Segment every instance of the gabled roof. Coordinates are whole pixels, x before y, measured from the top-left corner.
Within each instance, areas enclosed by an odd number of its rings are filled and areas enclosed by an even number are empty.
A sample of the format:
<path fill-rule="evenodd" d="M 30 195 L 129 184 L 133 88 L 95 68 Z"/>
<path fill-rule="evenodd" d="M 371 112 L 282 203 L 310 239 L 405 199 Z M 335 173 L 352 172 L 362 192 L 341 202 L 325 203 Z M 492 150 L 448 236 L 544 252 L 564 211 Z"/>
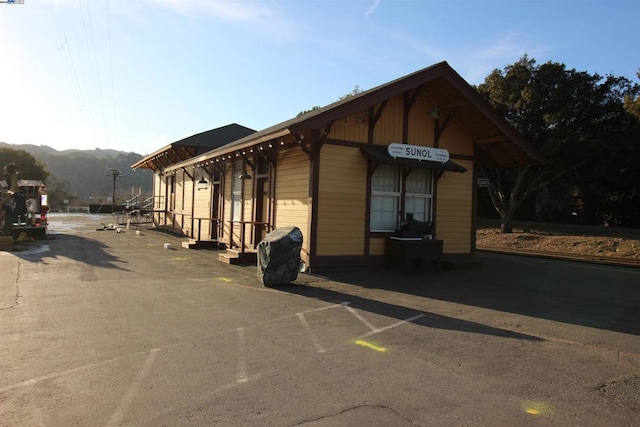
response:
<path fill-rule="evenodd" d="M 214 129 L 196 134 L 172 143 L 146 156 L 132 166 L 132 169 L 141 168 L 147 168 L 155 171 L 178 162 L 188 160 L 196 156 L 227 144 L 233 141 L 240 139 L 256 132 L 255 130 L 239 125 L 234 123 Z"/>
<path fill-rule="evenodd" d="M 541 163 L 546 161 L 514 127 L 509 124 L 495 109 L 446 62 L 442 62 L 329 105 L 306 113 L 257 132 L 210 151 L 201 156 L 172 165 L 169 170 L 189 166 L 291 134 L 301 134 L 306 131 L 321 128 L 348 115 L 365 111 L 370 107 L 418 88 L 437 106 L 441 117 L 450 115 L 456 123 L 466 128 L 474 137 L 475 143 L 479 150 L 481 160 L 487 164 L 516 164 Z"/>

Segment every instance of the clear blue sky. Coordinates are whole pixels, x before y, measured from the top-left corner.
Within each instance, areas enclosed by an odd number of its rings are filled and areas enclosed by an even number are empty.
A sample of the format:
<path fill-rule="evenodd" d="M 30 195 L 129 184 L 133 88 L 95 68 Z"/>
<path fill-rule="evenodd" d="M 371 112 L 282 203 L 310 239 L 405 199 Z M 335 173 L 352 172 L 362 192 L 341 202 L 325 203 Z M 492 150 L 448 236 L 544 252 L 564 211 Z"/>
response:
<path fill-rule="evenodd" d="M 27 0 L 21 5 L 0 4 L 0 142 L 47 145 L 59 150 L 105 148 L 148 154 L 180 138 L 234 122 L 258 130 L 294 117 L 299 111 L 328 104 L 355 88 L 368 89 L 446 59 L 470 84 L 480 84 L 491 70 L 511 64 L 525 54 L 541 63 L 548 61 L 565 63 L 567 67 L 602 75 L 613 74 L 635 80 L 640 64 L 640 0 L 447 0 L 350 0 L 343 1 L 279 0 L 245 1 L 190 0 Z"/>

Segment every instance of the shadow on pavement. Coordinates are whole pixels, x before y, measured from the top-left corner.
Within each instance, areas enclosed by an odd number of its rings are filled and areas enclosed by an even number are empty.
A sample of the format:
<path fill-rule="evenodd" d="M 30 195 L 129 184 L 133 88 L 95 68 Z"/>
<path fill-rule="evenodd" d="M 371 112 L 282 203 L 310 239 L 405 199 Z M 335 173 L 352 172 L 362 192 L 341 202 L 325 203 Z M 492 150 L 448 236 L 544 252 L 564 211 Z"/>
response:
<path fill-rule="evenodd" d="M 290 284 L 276 287 L 281 291 L 334 303 L 347 303 L 355 309 L 401 320 L 406 320 L 423 314 L 410 323 L 432 328 L 451 330 L 508 338 L 535 341 L 543 341 L 540 338 L 503 329 L 493 327 L 479 323 L 431 313 L 381 301 L 328 289 L 301 284 Z"/>
<path fill-rule="evenodd" d="M 631 334 L 640 335 L 640 310 L 624 298 L 624 293 L 614 296 L 607 286 L 617 286 L 614 294 L 618 293 L 624 281 L 625 292 L 640 292 L 640 285 L 632 285 L 640 276 L 637 271 L 618 271 L 619 277 L 608 271 L 583 270 L 589 265 L 568 263 L 557 261 L 527 264 L 527 259 L 517 259 L 514 265 L 510 256 L 492 256 L 483 270 L 437 272 L 426 270 L 400 271 L 380 270 L 335 272 L 326 276 L 329 280 L 369 289 L 380 289 L 444 301 L 589 327 Z M 345 299 L 352 298 L 349 294 Z"/>
<path fill-rule="evenodd" d="M 124 271 L 129 271 L 128 269 L 118 266 L 125 263 L 118 257 L 108 252 L 109 246 L 102 242 L 77 235 L 56 235 L 56 239 L 52 241 L 48 240 L 38 240 L 8 248 L 7 252 L 28 262 L 36 262 L 47 263 L 47 259 L 53 259 L 61 257 L 69 258 L 76 261 L 90 265 L 94 267 L 116 269 Z"/>

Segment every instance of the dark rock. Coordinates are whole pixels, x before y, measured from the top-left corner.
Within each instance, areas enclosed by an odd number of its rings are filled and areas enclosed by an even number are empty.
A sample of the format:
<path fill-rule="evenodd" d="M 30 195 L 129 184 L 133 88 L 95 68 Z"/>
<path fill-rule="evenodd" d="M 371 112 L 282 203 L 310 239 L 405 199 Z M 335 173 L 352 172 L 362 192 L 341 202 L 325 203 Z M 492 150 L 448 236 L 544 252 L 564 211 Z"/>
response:
<path fill-rule="evenodd" d="M 257 255 L 258 277 L 264 286 L 268 286 L 282 284 L 287 284 L 296 279 L 300 268 L 300 255 L 303 239 L 302 233 L 298 227 L 293 226 L 280 228 L 268 234 L 257 246 Z"/>

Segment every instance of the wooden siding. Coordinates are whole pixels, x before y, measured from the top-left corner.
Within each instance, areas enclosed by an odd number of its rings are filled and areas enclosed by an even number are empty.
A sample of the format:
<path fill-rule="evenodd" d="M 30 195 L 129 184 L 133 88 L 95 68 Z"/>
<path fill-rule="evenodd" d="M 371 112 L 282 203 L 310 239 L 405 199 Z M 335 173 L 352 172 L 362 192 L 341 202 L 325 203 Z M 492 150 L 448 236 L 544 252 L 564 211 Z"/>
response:
<path fill-rule="evenodd" d="M 402 97 L 397 97 L 389 100 L 386 107 L 376 125 L 374 132 L 374 144 L 378 144 L 387 145 L 392 142 L 402 143 L 403 117 L 403 104 Z M 377 104 L 376 111 L 381 107 Z"/>
<path fill-rule="evenodd" d="M 454 124 L 450 124 L 440 138 L 439 148 L 447 149 L 451 154 L 473 156 L 474 152 L 474 146 L 472 136 L 463 128 Z"/>
<path fill-rule="evenodd" d="M 438 182 L 436 228 L 437 226 L 437 238 L 444 241 L 444 253 L 462 253 L 466 254 L 471 252 L 472 215 L 473 209 L 472 203 L 473 179 L 473 161 L 455 161 L 468 170 L 464 173 L 445 172 Z"/>
<path fill-rule="evenodd" d="M 210 218 L 212 217 L 211 208 L 211 184 L 205 188 L 199 187 L 196 185 L 194 201 L 194 238 L 198 238 L 202 240 L 208 240 L 211 235 L 211 223 Z"/>
<path fill-rule="evenodd" d="M 350 115 L 343 119 L 335 121 L 331 128 L 331 130 L 328 137 L 332 139 L 344 140 L 363 143 L 367 143 L 368 125 L 368 115 L 366 111 L 362 111 L 362 112 Z"/>
<path fill-rule="evenodd" d="M 184 189 L 184 184 L 183 180 L 184 174 L 181 172 L 177 172 L 175 178 L 175 204 L 174 211 L 181 214 L 182 212 L 183 201 Z"/>
<path fill-rule="evenodd" d="M 364 251 L 367 168 L 367 162 L 359 149 L 330 145 L 324 145 L 321 152 L 320 163 L 320 173 L 318 209 L 317 245 L 316 250 L 318 256 L 331 255 L 361 255 Z"/>
<path fill-rule="evenodd" d="M 434 143 L 434 120 L 429 115 L 433 108 L 433 105 L 425 103 L 424 101 L 418 100 L 412 107 L 409 114 L 409 120 L 407 144 L 433 147 Z"/>
<path fill-rule="evenodd" d="M 276 183 L 275 187 L 276 207 L 275 228 L 290 226 L 296 226 L 303 232 L 303 244 L 301 258 L 305 263 L 309 264 L 310 220 L 309 187 L 310 162 L 308 157 L 299 147 L 287 150 L 282 150 L 279 154 L 277 161 Z"/>
<path fill-rule="evenodd" d="M 370 244 L 370 253 L 368 253 L 372 256 L 382 256 L 385 254 L 385 250 L 386 238 L 372 238 L 369 240 Z"/>

